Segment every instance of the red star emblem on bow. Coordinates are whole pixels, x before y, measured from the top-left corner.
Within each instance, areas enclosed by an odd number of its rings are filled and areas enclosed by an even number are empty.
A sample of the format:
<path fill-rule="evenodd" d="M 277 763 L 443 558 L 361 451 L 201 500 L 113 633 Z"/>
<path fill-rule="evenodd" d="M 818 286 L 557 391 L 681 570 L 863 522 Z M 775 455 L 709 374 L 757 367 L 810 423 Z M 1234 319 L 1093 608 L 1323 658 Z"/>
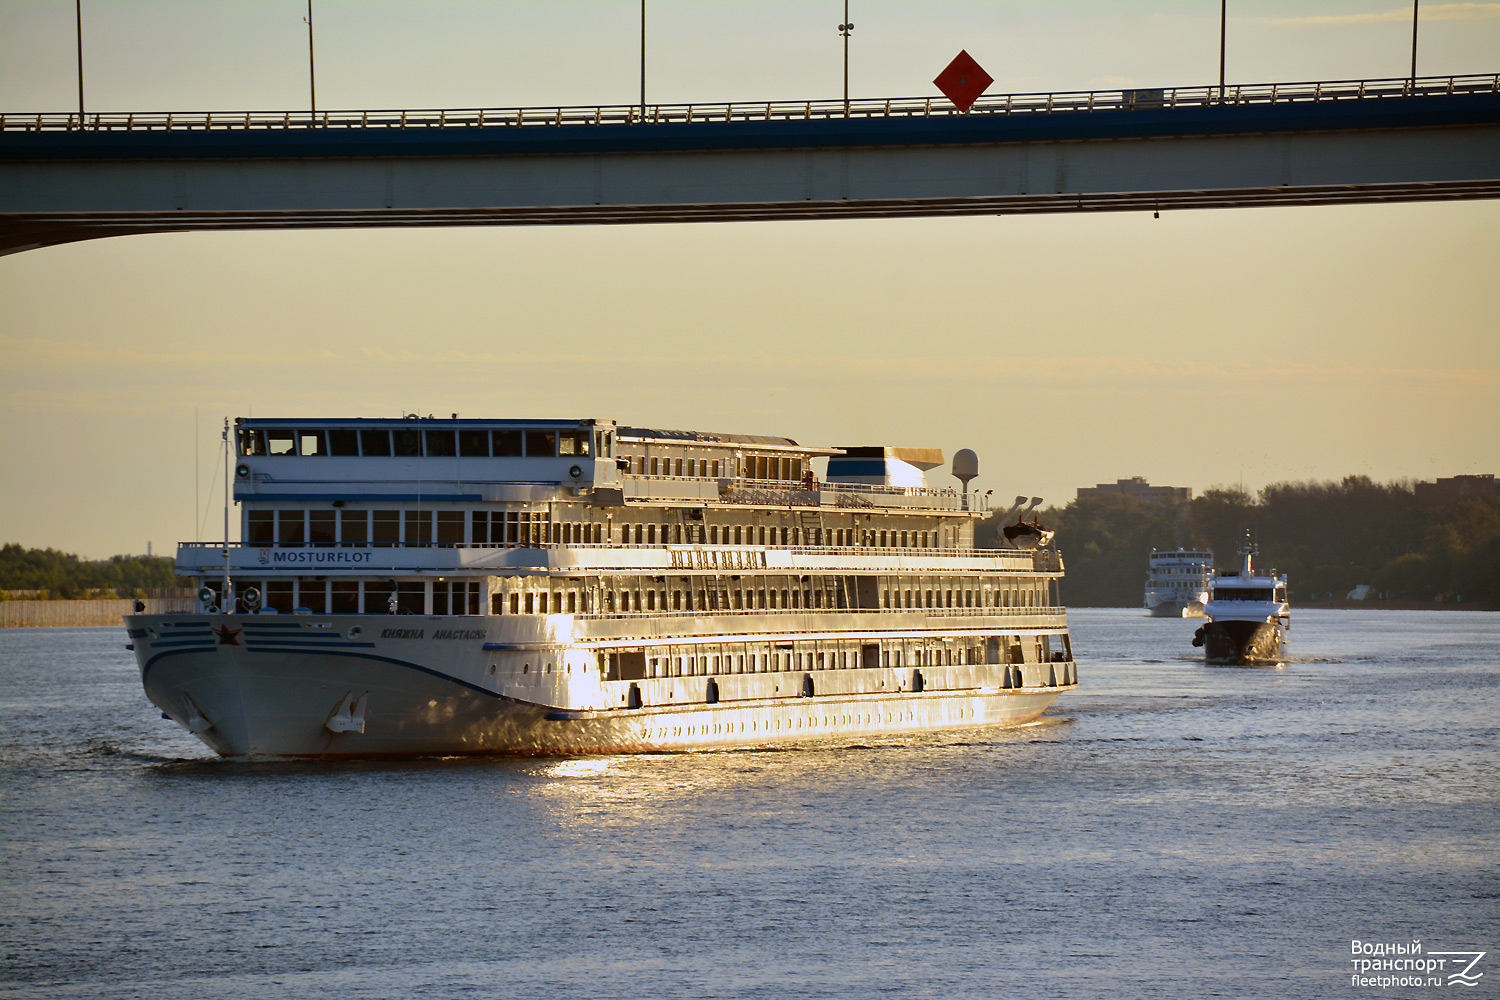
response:
<path fill-rule="evenodd" d="M 219 646 L 227 645 L 240 646 L 239 636 L 243 630 L 240 628 L 231 628 L 225 625 L 212 629 L 212 631 L 219 636 Z"/>

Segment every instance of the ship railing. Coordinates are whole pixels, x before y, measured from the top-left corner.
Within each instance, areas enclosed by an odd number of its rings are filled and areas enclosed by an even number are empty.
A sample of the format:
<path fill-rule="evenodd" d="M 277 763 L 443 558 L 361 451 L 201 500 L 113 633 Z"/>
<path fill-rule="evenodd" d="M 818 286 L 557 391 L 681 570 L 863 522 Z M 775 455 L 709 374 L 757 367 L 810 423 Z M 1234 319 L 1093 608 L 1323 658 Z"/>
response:
<path fill-rule="evenodd" d="M 1058 617 L 1066 615 L 1066 608 L 1061 606 L 1023 607 L 861 608 L 837 608 L 813 607 L 762 609 L 720 609 L 706 608 L 694 610 L 650 611 L 611 611 L 576 613 L 572 617 L 583 620 L 635 619 L 670 619 L 675 620 L 721 616 L 812 615 L 886 615 L 918 616 L 926 618 L 960 617 L 965 618 L 988 617 Z M 911 626 L 892 623 L 891 628 L 902 628 Z"/>
<path fill-rule="evenodd" d="M 954 117 L 1064 114 L 1378 100 L 1397 98 L 1435 98 L 1500 92 L 1500 73 L 1442 76 L 1102 90 L 990 95 L 962 112 L 942 97 L 827 99 L 803 101 L 746 101 L 700 104 L 633 104 L 412 110 L 91 112 L 19 113 L 0 114 L 0 131 L 165 131 L 439 129 L 465 128 L 526 129 L 568 126 L 625 126 Z"/>
<path fill-rule="evenodd" d="M 630 472 L 621 474 L 624 479 L 647 482 L 696 483 L 718 483 L 721 491 L 754 490 L 788 497 L 775 502 L 793 505 L 807 505 L 811 501 L 792 496 L 829 492 L 848 494 L 864 493 L 893 496 L 960 498 L 966 495 L 951 488 L 905 487 L 868 484 L 816 481 L 809 486 L 802 480 L 766 479 L 739 476 L 713 477 L 648 474 Z M 979 499 L 983 494 L 975 493 L 968 495 Z"/>

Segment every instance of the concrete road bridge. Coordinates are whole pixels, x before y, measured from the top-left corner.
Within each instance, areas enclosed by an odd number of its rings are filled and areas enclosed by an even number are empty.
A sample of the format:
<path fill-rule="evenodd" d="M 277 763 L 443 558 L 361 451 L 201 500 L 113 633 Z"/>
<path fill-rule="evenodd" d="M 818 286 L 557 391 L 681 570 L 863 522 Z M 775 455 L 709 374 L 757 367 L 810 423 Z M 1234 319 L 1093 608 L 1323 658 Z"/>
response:
<path fill-rule="evenodd" d="M 1190 209 L 1500 198 L 1500 74 L 1476 76 L 990 96 L 962 114 L 941 98 L 416 111 L 0 114 L 0 254 L 107 236 L 176 231 L 474 225 L 545 225 L 902 217 Z"/>

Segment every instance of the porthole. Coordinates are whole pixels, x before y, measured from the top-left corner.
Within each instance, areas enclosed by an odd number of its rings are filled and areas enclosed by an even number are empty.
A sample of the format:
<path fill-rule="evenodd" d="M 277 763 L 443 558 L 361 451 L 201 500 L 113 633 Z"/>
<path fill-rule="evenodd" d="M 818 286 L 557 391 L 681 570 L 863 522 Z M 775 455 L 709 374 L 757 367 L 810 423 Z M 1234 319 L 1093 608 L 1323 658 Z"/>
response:
<path fill-rule="evenodd" d="M 529 673 L 529 662 L 523 664 L 523 674 Z"/>

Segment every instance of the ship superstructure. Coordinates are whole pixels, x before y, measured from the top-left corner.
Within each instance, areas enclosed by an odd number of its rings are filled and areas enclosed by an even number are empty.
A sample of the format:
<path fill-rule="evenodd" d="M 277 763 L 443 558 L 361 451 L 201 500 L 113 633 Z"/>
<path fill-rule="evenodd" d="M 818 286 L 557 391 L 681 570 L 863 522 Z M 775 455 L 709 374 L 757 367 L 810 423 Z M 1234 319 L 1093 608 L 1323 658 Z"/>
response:
<path fill-rule="evenodd" d="M 1210 620 L 1196 631 L 1192 645 L 1204 647 L 1206 663 L 1231 665 L 1277 665 L 1285 658 L 1285 636 L 1290 627 L 1290 609 L 1287 598 L 1287 579 L 1285 575 L 1277 576 L 1275 570 L 1257 573 L 1251 563 L 1259 548 L 1248 537 L 1238 552 L 1242 560 L 1239 570 L 1217 571 L 1205 611 Z"/>
<path fill-rule="evenodd" d="M 472 420 L 457 419 L 239 420 L 233 428 L 233 478 L 242 542 L 180 545 L 177 570 L 200 590 L 198 613 L 127 618 L 147 695 L 165 713 L 223 754 L 354 755 L 485 752 L 603 752 L 749 745 L 1029 721 L 1078 681 L 1058 588 L 1063 562 L 1052 548 L 974 549 L 974 521 L 985 514 L 973 494 L 927 486 L 923 473 L 943 462 L 936 449 L 807 447 L 787 438 L 622 427 L 605 420 Z"/>

